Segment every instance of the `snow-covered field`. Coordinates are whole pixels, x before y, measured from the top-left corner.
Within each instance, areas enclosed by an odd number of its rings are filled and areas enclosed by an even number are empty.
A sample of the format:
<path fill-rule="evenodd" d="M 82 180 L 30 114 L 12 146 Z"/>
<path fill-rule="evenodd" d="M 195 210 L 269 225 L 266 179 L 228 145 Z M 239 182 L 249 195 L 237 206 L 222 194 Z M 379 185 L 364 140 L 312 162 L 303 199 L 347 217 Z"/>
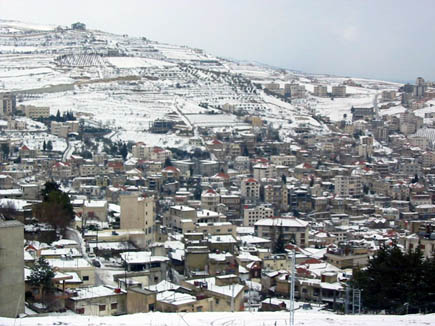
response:
<path fill-rule="evenodd" d="M 154 326 L 226 326 L 284 326 L 289 325 L 289 312 L 239 312 L 235 313 L 227 312 L 217 312 L 215 313 L 149 313 L 137 314 L 113 317 L 64 316 L 35 317 L 16 320 L 12 319 L 0 318 L 0 325 L 5 326 L 19 325 L 24 326 L 36 325 L 41 326 L 50 326 L 54 325 L 75 326 L 91 325 L 96 326 L 125 326 L 129 325 Z M 335 325 L 340 326 L 369 326 L 374 325 L 378 326 L 427 325 L 433 325 L 435 319 L 435 315 L 407 315 L 403 316 L 369 315 L 337 315 L 325 313 L 298 311 L 295 314 L 295 325 L 304 325 L 327 326 Z"/>
<path fill-rule="evenodd" d="M 131 57 L 109 57 L 108 56 L 107 61 L 118 68 L 127 68 L 150 67 L 159 67 L 174 66 L 174 64 L 167 62 L 159 60 L 145 58 Z"/>

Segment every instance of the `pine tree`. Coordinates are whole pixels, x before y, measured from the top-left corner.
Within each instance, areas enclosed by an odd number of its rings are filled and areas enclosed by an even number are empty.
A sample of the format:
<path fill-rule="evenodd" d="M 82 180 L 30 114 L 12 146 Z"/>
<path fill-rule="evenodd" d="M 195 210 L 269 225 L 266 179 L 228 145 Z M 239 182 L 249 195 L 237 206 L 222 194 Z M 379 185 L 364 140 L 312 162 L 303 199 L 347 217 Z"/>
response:
<path fill-rule="evenodd" d="M 44 257 L 40 257 L 34 264 L 31 268 L 31 273 L 27 280 L 31 285 L 39 287 L 42 299 L 44 302 L 44 295 L 47 291 L 52 289 L 53 286 L 52 281 L 55 275 L 53 268 L 52 268 Z"/>
<path fill-rule="evenodd" d="M 43 142 L 43 151 L 46 151 L 47 149 L 47 145 L 45 139 Z"/>
<path fill-rule="evenodd" d="M 124 160 L 125 160 L 128 154 L 128 149 L 126 143 L 124 143 L 120 146 L 120 150 L 119 150 L 121 155 L 123 159 Z"/>
<path fill-rule="evenodd" d="M 167 157 L 164 162 L 164 168 L 171 166 L 173 166 L 171 159 L 168 157 Z"/>
<path fill-rule="evenodd" d="M 434 260 L 423 260 L 423 255 L 419 248 L 414 251 L 404 253 L 396 246 L 387 248 L 385 247 L 380 248 L 375 256 L 369 261 L 368 266 L 364 270 L 358 269 L 354 270 L 352 286 L 362 290 L 362 299 L 366 308 L 376 311 L 384 310 L 390 313 L 396 313 L 419 312 L 422 308 L 427 312 L 435 312 L 435 287 L 434 278 L 435 265 Z"/>
<path fill-rule="evenodd" d="M 53 145 L 51 140 L 49 140 L 46 145 L 46 150 L 48 151 L 52 151 L 53 149 Z"/>

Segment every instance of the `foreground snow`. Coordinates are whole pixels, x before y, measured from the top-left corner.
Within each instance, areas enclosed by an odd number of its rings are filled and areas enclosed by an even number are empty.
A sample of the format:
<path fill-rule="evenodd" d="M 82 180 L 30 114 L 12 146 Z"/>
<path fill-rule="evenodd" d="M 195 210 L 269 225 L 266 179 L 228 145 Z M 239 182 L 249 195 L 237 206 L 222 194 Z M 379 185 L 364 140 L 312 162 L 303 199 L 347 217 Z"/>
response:
<path fill-rule="evenodd" d="M 279 326 L 288 325 L 289 312 L 256 312 L 256 313 L 244 312 L 234 313 L 228 312 L 222 313 L 184 313 L 180 314 L 170 313 L 149 313 L 129 315 L 114 317 L 62 316 L 56 316 L 20 319 L 18 323 L 13 319 L 0 318 L 0 325 L 8 326 L 17 324 L 22 325 L 68 325 L 72 326 L 91 325 L 151 325 L 155 326 L 188 325 L 192 326 L 201 325 L 258 326 L 268 325 Z M 401 316 L 369 315 L 337 315 L 329 313 L 325 313 L 297 311 L 295 315 L 295 325 L 314 325 L 319 326 L 328 325 L 351 325 L 355 326 L 360 325 L 393 326 L 402 325 L 431 325 L 435 319 L 435 315 L 411 315 Z"/>

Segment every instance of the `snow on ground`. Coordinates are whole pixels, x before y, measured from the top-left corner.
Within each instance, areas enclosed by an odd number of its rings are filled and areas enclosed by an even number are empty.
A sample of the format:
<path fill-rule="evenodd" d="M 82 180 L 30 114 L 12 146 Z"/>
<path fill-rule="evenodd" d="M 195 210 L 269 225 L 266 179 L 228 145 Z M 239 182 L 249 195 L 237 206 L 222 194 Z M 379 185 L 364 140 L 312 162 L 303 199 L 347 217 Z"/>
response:
<path fill-rule="evenodd" d="M 405 112 L 407 109 L 404 107 L 400 105 L 386 109 L 380 110 L 379 111 L 380 115 L 398 115 L 401 113 Z"/>
<path fill-rule="evenodd" d="M 14 319 L 0 318 L 0 324 L 4 326 L 11 326 L 16 325 L 27 326 L 32 326 L 36 324 L 40 326 L 62 325 L 66 326 L 99 325 L 103 326 L 120 325 L 177 326 L 200 326 L 204 325 L 221 326 L 285 326 L 289 324 L 289 312 L 239 312 L 233 313 L 229 312 L 201 313 L 163 313 L 155 312 L 112 317 L 79 316 L 81 315 L 68 316 L 56 314 L 52 316 L 33 318 L 23 318 L 18 321 Z M 435 318 L 435 314 L 427 315 L 405 315 L 401 316 L 383 315 L 337 315 L 329 313 L 321 313 L 299 310 L 295 314 L 295 325 L 305 325 L 328 326 L 334 325 L 341 326 L 365 326 L 374 325 L 378 326 L 427 325 L 432 325 Z"/>
<path fill-rule="evenodd" d="M 317 111 L 320 114 L 327 116 L 334 121 L 338 121 L 342 119 L 344 114 L 347 114 L 348 118 L 351 114 L 351 106 L 360 107 L 373 107 L 373 96 L 361 95 L 357 96 L 353 96 L 342 98 L 334 98 L 334 100 L 327 98 L 314 97 L 310 103 L 311 107 Z"/>
<path fill-rule="evenodd" d="M 128 68 L 151 67 L 161 67 L 174 66 L 174 64 L 167 62 L 159 60 L 145 58 L 135 57 L 109 57 L 105 59 L 111 64 L 117 67 L 118 68 Z"/>
<path fill-rule="evenodd" d="M 45 31 L 49 31 L 53 30 L 58 26 L 52 25 L 44 25 L 40 24 L 28 23 L 10 20 L 0 20 L 0 26 L 3 27 L 10 27 L 15 28 L 21 30 L 26 30 Z"/>
<path fill-rule="evenodd" d="M 37 150 L 38 149 L 42 150 L 44 141 L 46 142 L 51 141 L 53 146 L 53 151 L 63 152 L 67 147 L 66 140 L 58 137 L 54 135 L 46 133 L 38 133 L 26 134 L 20 133 L 21 137 L 23 140 L 23 144 L 27 145 L 31 149 Z"/>
<path fill-rule="evenodd" d="M 186 47 L 182 47 L 173 45 L 157 43 L 152 46 L 159 50 L 165 57 L 169 59 L 180 60 L 180 61 L 185 60 L 205 60 L 210 58 L 205 55 L 200 50 L 196 51 L 193 49 Z"/>
<path fill-rule="evenodd" d="M 236 116 L 229 114 L 189 114 L 187 116 L 190 121 L 193 125 L 203 127 L 207 126 L 211 127 L 222 126 L 229 126 L 242 125 L 247 124 L 242 121 L 238 120 Z"/>

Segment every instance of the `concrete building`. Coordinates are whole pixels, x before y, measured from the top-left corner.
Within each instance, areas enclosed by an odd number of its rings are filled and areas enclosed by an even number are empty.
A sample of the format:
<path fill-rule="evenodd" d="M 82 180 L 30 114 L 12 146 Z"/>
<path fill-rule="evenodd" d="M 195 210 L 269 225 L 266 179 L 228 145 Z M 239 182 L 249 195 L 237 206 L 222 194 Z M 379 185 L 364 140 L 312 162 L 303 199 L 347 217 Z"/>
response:
<path fill-rule="evenodd" d="M 396 99 L 396 91 L 392 90 L 387 90 L 382 92 L 382 101 L 392 101 Z"/>
<path fill-rule="evenodd" d="M 50 132 L 55 135 L 63 138 L 67 138 L 69 133 L 73 133 L 71 132 L 78 133 L 79 131 L 79 123 L 78 121 L 74 121 L 60 122 L 52 121 L 51 124 L 50 128 Z"/>
<path fill-rule="evenodd" d="M 106 316 L 123 314 L 127 312 L 126 304 L 127 298 L 126 292 L 118 288 L 112 288 L 103 285 L 87 288 L 80 288 L 70 291 L 71 297 L 66 302 L 66 307 L 79 314 L 98 316 Z"/>
<path fill-rule="evenodd" d="M 321 85 L 316 85 L 315 87 L 314 85 L 314 90 L 313 95 L 315 96 L 322 97 L 326 97 L 327 95 L 327 86 Z"/>
<path fill-rule="evenodd" d="M 335 97 L 346 97 L 346 86 L 344 85 L 339 85 L 337 86 L 332 86 L 332 96 Z"/>
<path fill-rule="evenodd" d="M 335 194 L 340 197 L 346 198 L 347 197 L 360 197 L 363 192 L 362 182 L 360 176 L 355 176 L 337 175 L 334 179 L 335 190 Z"/>
<path fill-rule="evenodd" d="M 0 287 L 2 290 L 0 293 L 0 316 L 14 318 L 18 315 L 24 312 L 25 291 L 24 274 L 24 252 L 23 248 L 24 238 L 24 226 L 20 222 L 13 220 L 4 220 L 0 217 Z"/>
<path fill-rule="evenodd" d="M 352 117 L 352 121 L 362 120 L 367 121 L 371 121 L 374 117 L 374 108 L 372 107 L 367 108 L 359 107 L 352 107 L 351 109 Z"/>
<path fill-rule="evenodd" d="M 4 94 L 0 94 L 0 115 L 6 116 L 11 115 L 16 111 L 16 95 L 11 93 L 2 93 Z"/>
<path fill-rule="evenodd" d="M 25 116 L 31 119 L 46 118 L 48 118 L 50 115 L 50 108 L 48 107 L 38 107 L 30 105 L 26 105 L 28 106 L 24 106 L 23 109 Z"/>
<path fill-rule="evenodd" d="M 305 96 L 305 86 L 296 84 L 290 84 L 290 96 L 293 98 L 301 98 Z"/>
<path fill-rule="evenodd" d="M 214 190 L 210 188 L 201 194 L 201 206 L 204 210 L 205 209 L 213 211 L 217 211 L 218 206 L 220 202 L 220 195 Z"/>
<path fill-rule="evenodd" d="M 273 217 L 273 212 L 274 214 L 273 208 L 262 205 L 260 206 L 249 208 L 245 208 L 243 212 L 244 219 L 243 220 L 243 226 L 254 226 L 257 221 L 268 218 Z"/>
<path fill-rule="evenodd" d="M 254 226 L 255 230 L 255 234 L 259 237 L 269 239 L 276 242 L 280 234 L 282 234 L 282 238 L 286 243 L 295 242 L 296 245 L 300 247 L 305 247 L 308 243 L 309 231 L 308 222 L 295 218 L 268 218 L 256 222 Z"/>
<path fill-rule="evenodd" d="M 259 199 L 260 195 L 260 185 L 258 181 L 256 179 L 252 178 L 247 178 L 249 179 L 244 179 L 241 183 L 241 191 L 242 197 L 243 197 L 249 200 L 255 199 Z"/>
<path fill-rule="evenodd" d="M 154 236 L 156 232 L 155 227 L 155 204 L 154 197 L 141 197 L 136 193 L 126 193 L 120 195 L 120 204 L 121 214 L 120 223 L 121 229 L 139 229 L 145 232 L 146 241 L 150 242 L 154 240 Z"/>

